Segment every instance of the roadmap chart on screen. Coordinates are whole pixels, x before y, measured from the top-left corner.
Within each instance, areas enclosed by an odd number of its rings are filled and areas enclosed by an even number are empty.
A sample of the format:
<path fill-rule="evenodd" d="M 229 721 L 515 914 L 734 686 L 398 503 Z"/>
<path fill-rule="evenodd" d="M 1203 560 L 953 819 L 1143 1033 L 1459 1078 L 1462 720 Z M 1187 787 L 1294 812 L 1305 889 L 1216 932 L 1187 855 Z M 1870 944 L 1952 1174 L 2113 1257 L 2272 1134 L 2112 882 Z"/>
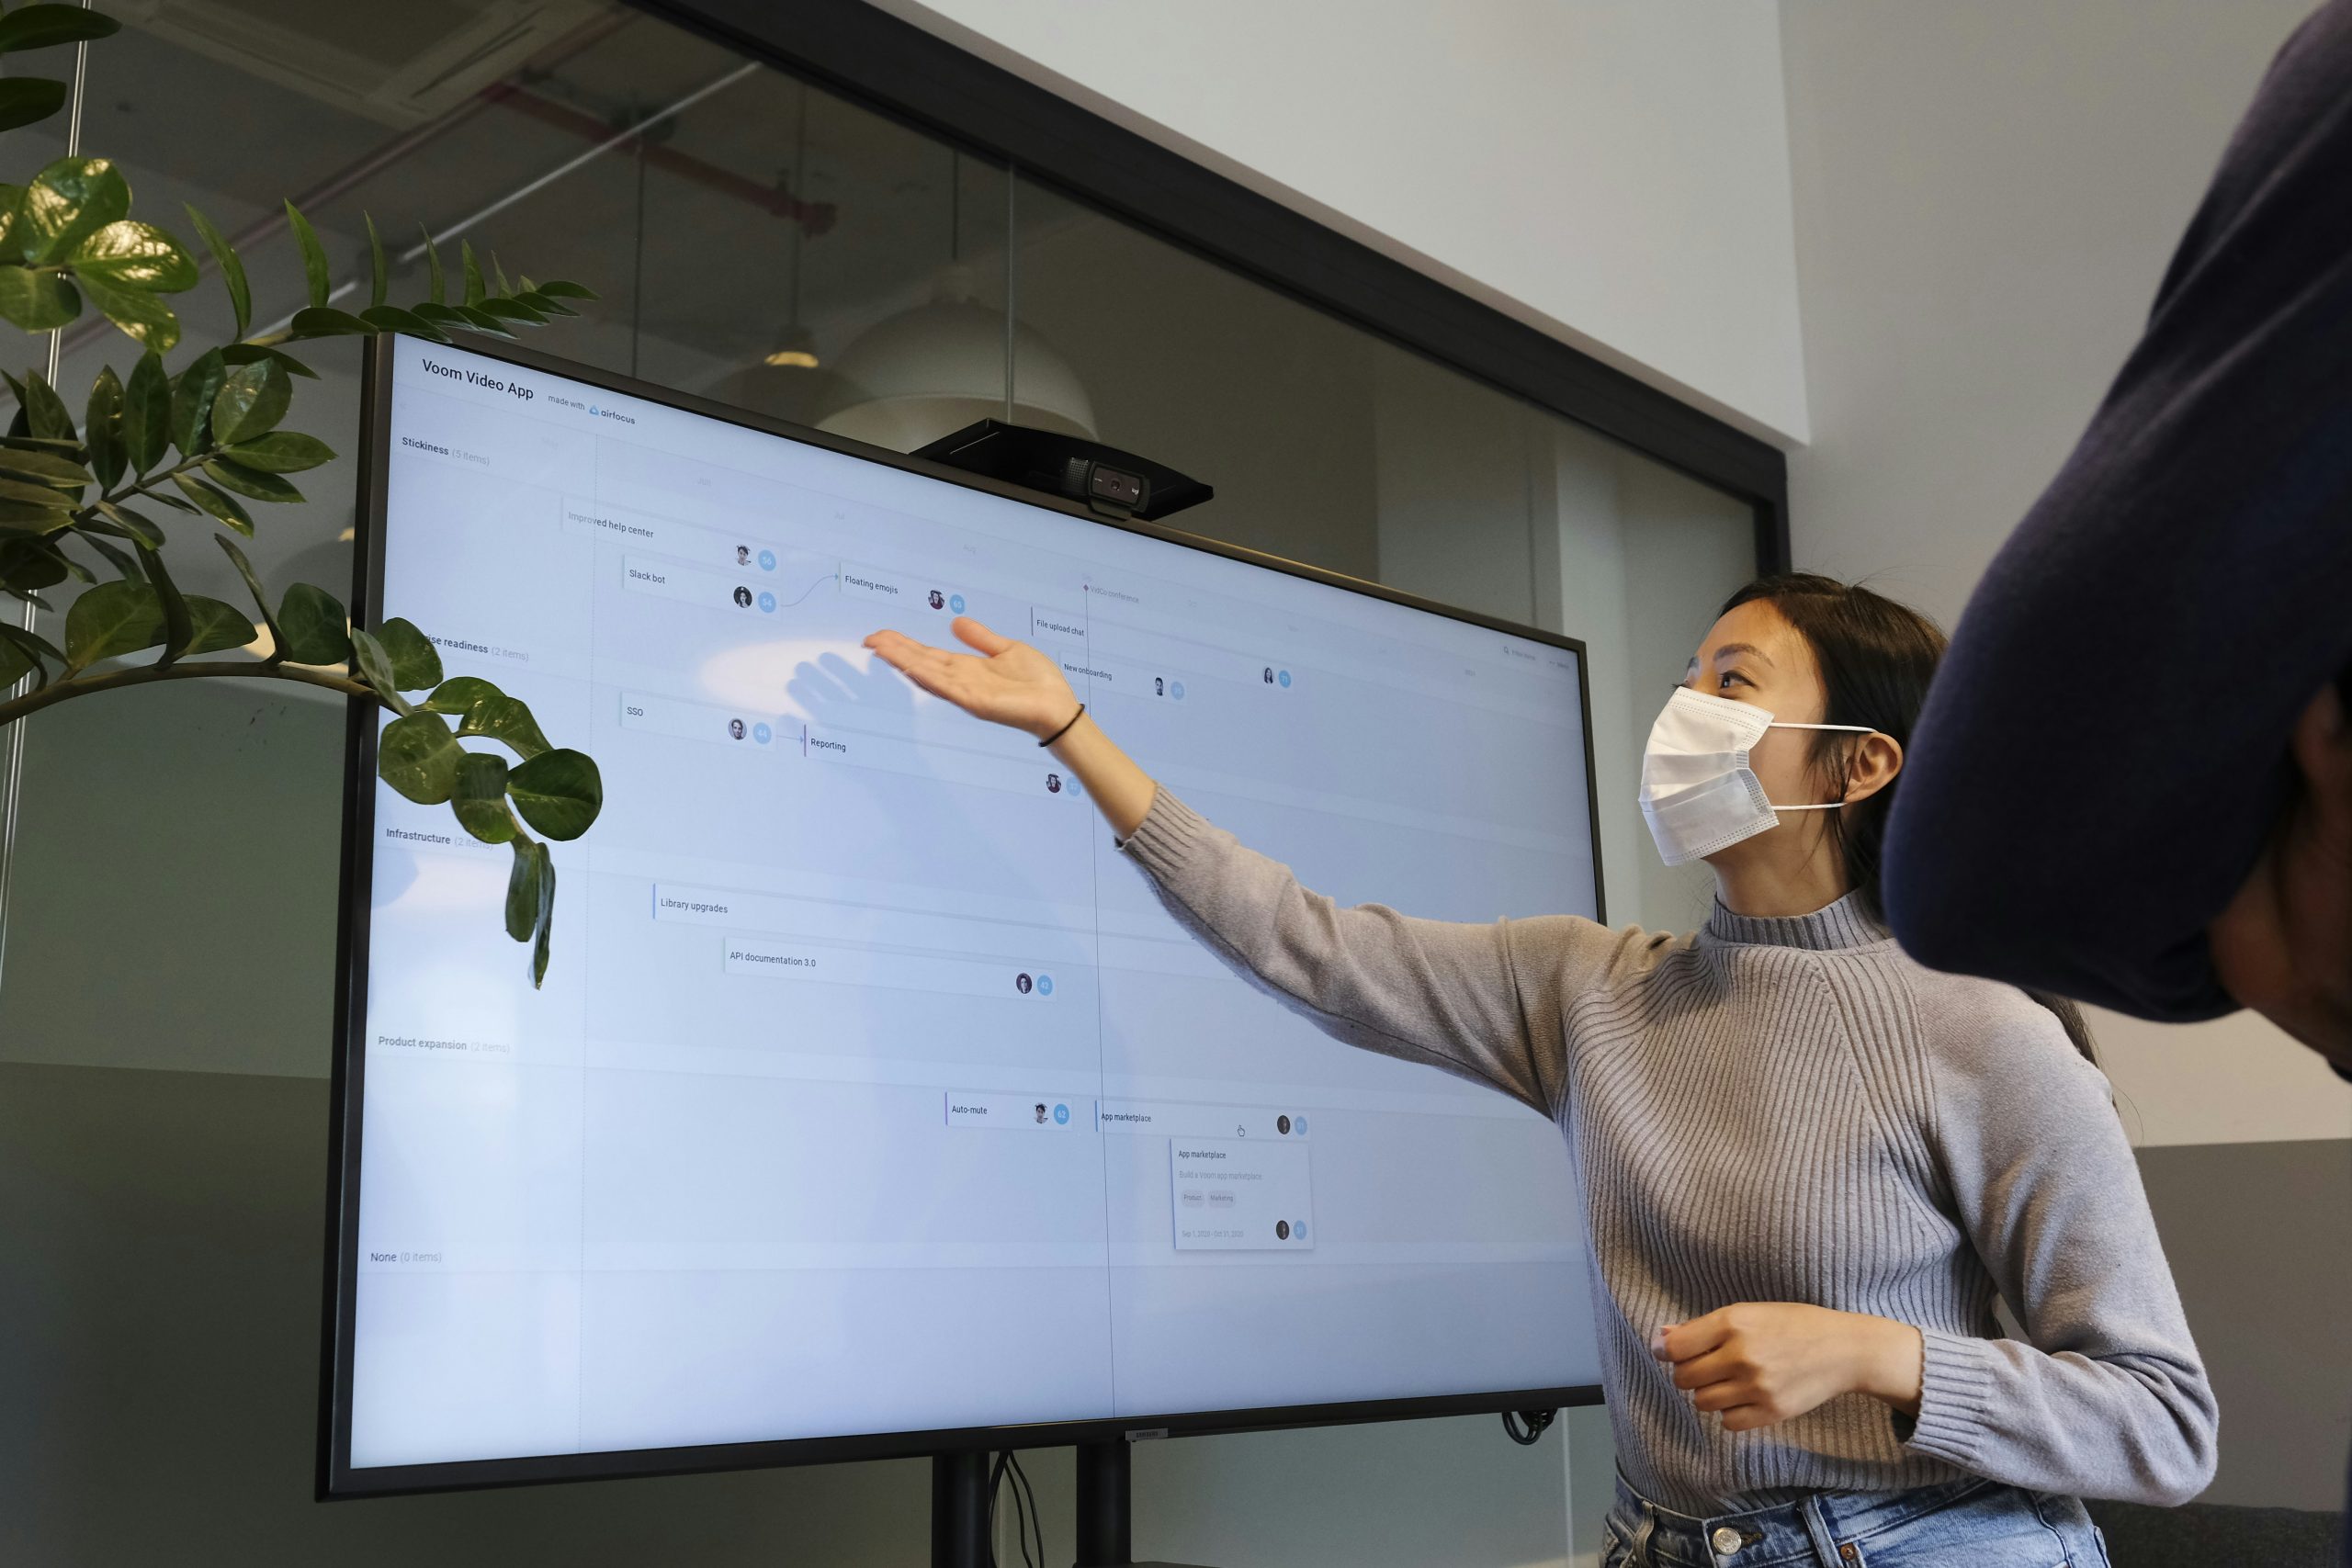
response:
<path fill-rule="evenodd" d="M 1432 1069 L 1343 1047 L 1238 977 L 1179 929 L 1051 754 L 920 693 L 860 647 L 877 626 L 942 644 L 962 614 L 1049 651 L 1102 722 L 1169 790 L 1335 897 L 1459 920 L 1593 909 L 1592 869 L 1576 655 L 1554 647 L 455 349 L 394 339 L 381 602 L 434 637 L 449 674 L 483 674 L 530 704 L 548 737 L 598 759 L 607 804 L 587 838 L 558 846 L 553 964 L 540 992 L 499 927 L 509 853 L 381 789 L 374 828 L 351 1450 L 355 1468 L 1527 1388 L 1596 1382 L 1577 1225 L 1559 1134 L 1543 1115 Z"/>

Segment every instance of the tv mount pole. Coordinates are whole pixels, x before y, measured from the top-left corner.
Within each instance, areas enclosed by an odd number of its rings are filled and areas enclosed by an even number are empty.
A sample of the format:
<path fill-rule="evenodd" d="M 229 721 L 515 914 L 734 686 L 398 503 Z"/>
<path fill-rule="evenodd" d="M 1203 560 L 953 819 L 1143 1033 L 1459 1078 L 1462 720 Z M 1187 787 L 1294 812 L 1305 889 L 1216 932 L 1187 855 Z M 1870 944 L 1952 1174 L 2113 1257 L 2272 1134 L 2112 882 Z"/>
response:
<path fill-rule="evenodd" d="M 1136 1563 L 1132 1556 L 1132 1445 L 1125 1438 L 1076 1446 L 1076 1568 L 1184 1568 L 1165 1562 Z M 985 1452 L 934 1454 L 933 1462 L 932 1568 L 990 1568 L 989 1489 L 989 1456 Z"/>

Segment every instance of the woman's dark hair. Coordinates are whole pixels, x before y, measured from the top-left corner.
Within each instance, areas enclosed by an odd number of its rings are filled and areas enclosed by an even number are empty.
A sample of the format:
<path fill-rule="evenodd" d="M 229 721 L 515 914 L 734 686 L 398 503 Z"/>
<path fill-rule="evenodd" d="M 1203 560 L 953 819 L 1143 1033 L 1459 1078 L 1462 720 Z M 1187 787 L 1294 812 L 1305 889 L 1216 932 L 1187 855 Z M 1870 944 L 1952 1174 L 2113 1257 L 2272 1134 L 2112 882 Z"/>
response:
<path fill-rule="evenodd" d="M 1907 752 L 1930 682 L 1949 643 L 1941 628 L 1926 615 L 1867 588 L 1813 574 L 1787 573 L 1759 578 L 1726 600 L 1721 614 L 1750 603 L 1767 603 L 1804 637 L 1813 654 L 1825 693 L 1824 724 L 1866 726 L 1891 738 Z M 1881 874 L 1886 829 L 1901 773 L 1869 797 L 1825 816 L 1830 843 L 1840 857 L 1851 892 L 1872 920 L 1885 922 Z M 1830 798 L 1843 798 L 1860 736 L 1849 731 L 1815 731 L 1812 758 Z M 2097 1053 L 2078 1007 L 2064 998 L 2029 993 L 2055 1014 L 2079 1052 L 2095 1062 Z"/>

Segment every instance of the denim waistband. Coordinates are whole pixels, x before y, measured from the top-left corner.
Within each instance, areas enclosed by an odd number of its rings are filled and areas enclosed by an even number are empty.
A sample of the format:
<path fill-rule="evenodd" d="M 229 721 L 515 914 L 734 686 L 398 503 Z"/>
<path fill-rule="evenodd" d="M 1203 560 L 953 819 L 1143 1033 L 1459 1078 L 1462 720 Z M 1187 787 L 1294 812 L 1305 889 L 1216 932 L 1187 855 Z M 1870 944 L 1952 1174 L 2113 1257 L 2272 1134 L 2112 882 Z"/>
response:
<path fill-rule="evenodd" d="M 1889 1493 L 1824 1492 L 1793 1502 L 1745 1512 L 1701 1517 L 1679 1513 L 1648 1502 L 1634 1491 L 1620 1475 L 1610 1522 L 1634 1546 L 1645 1548 L 1655 1568 L 1764 1568 L 1781 1563 L 1838 1563 L 1838 1543 L 1861 1540 L 1950 1506 L 1997 1483 L 1973 1477 L 1932 1486 Z M 1644 1562 L 1638 1551 L 1631 1561 Z"/>

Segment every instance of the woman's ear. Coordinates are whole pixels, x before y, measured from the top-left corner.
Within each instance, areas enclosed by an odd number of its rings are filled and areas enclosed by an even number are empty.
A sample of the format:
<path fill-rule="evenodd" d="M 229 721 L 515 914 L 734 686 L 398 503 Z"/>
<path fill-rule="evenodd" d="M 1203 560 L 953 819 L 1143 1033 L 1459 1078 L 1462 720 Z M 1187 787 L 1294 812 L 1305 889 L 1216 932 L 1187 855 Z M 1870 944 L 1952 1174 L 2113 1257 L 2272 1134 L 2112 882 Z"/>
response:
<path fill-rule="evenodd" d="M 1900 742 L 1883 733 L 1874 732 L 1859 738 L 1847 772 L 1845 800 L 1849 805 L 1865 799 L 1888 786 L 1898 775 L 1904 764 L 1904 751 Z"/>

